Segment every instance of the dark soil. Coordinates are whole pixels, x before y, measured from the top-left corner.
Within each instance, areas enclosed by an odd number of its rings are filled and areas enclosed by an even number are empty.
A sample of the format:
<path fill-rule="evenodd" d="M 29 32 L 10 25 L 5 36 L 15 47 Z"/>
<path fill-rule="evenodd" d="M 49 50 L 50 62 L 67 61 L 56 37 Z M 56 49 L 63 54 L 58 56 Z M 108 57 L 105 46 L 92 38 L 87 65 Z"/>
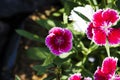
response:
<path fill-rule="evenodd" d="M 38 76 L 36 71 L 32 69 L 33 66 L 37 64 L 39 64 L 42 62 L 38 60 L 33 60 L 29 58 L 26 54 L 27 49 L 30 47 L 36 47 L 41 45 L 45 45 L 42 43 L 38 42 L 22 37 L 21 36 L 20 43 L 18 50 L 18 54 L 14 69 L 13 70 L 13 74 L 18 76 L 18 78 L 19 76 L 21 80 L 44 80 L 45 77 L 47 77 L 47 74 L 41 75 Z M 43 19 L 47 18 L 50 14 L 48 15 L 44 13 L 45 11 L 42 13 L 36 12 L 31 15 L 27 18 L 23 24 L 24 28 L 24 30 L 26 30 L 33 33 L 38 35 L 44 37 L 46 36 L 48 31 L 43 27 L 42 27 L 34 21 L 41 18 Z M 50 10 L 56 11 L 58 8 L 55 7 L 54 9 L 50 9 L 54 7 L 48 7 L 50 8 L 46 8 Z M 52 13 L 52 12 L 53 11 L 49 12 Z"/>

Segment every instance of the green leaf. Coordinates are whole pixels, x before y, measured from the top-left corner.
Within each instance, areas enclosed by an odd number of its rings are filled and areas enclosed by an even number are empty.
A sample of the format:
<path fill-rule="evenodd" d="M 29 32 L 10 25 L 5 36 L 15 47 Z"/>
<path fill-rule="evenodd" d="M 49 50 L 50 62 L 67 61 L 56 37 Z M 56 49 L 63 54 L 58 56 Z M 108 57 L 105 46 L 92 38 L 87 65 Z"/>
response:
<path fill-rule="evenodd" d="M 120 55 L 120 51 L 116 51 L 119 55 Z"/>
<path fill-rule="evenodd" d="M 118 9 L 120 12 L 120 0 L 115 0 L 115 4 L 117 8 L 115 9 Z"/>
<path fill-rule="evenodd" d="M 80 67 L 82 70 L 82 72 L 81 72 L 83 75 L 91 77 L 93 80 L 93 76 L 92 72 L 91 72 L 82 66 Z"/>
<path fill-rule="evenodd" d="M 71 68 L 73 64 L 71 63 L 71 59 L 66 60 L 68 61 L 64 61 L 62 65 L 61 65 L 64 71 L 65 69 L 66 71 L 70 69 Z"/>
<path fill-rule="evenodd" d="M 49 30 L 53 27 L 57 27 L 55 26 L 61 27 L 65 27 L 65 25 L 60 21 L 48 19 L 44 20 L 40 19 L 41 20 L 36 21 L 37 23 L 48 30 Z"/>
<path fill-rule="evenodd" d="M 74 3 L 73 0 L 69 1 L 71 0 L 61 0 L 64 5 L 64 13 L 65 11 L 66 15 L 70 15 L 71 10 L 75 7 L 80 5 L 78 3 Z"/>
<path fill-rule="evenodd" d="M 24 30 L 18 29 L 16 31 L 19 35 L 27 38 L 32 40 L 44 42 L 44 39 L 40 38 L 38 35 L 30 33 L 30 32 Z"/>
<path fill-rule="evenodd" d="M 90 22 L 90 20 L 83 14 L 74 10 L 75 13 L 77 14 L 83 19 L 88 22 Z"/>
<path fill-rule="evenodd" d="M 53 63 L 53 59 L 54 60 L 56 56 L 51 54 L 52 55 L 47 56 L 47 57 L 44 62 L 43 65 L 44 66 L 46 66 Z"/>
<path fill-rule="evenodd" d="M 68 76 L 64 75 L 62 75 L 61 80 L 67 80 L 68 78 Z"/>
<path fill-rule="evenodd" d="M 54 60 L 54 64 L 59 65 L 57 66 L 61 66 L 64 62 L 68 60 L 68 58 L 61 59 L 60 57 L 56 57 Z"/>
<path fill-rule="evenodd" d="M 32 59 L 36 60 L 40 60 L 45 59 L 52 55 L 49 51 L 48 48 L 40 47 L 31 47 L 33 48 L 29 48 L 26 53 L 27 53 L 27 56 Z"/>
<path fill-rule="evenodd" d="M 36 71 L 37 71 L 37 74 L 40 75 L 44 74 L 47 70 L 47 67 L 45 66 L 36 65 L 32 68 Z"/>
<path fill-rule="evenodd" d="M 67 58 L 67 57 L 73 53 L 71 50 L 70 52 L 64 53 L 59 56 L 61 59 Z"/>
<path fill-rule="evenodd" d="M 55 66 L 52 64 L 46 66 L 40 65 L 36 65 L 32 67 L 36 72 L 37 70 L 37 74 L 40 75 L 45 73 L 49 71 L 49 67 L 50 68 Z"/>
<path fill-rule="evenodd" d="M 15 80 L 22 80 L 18 77 L 20 76 L 15 75 Z"/>
<path fill-rule="evenodd" d="M 53 16 L 58 17 L 62 14 L 58 12 L 56 12 L 52 14 Z"/>
<path fill-rule="evenodd" d="M 51 28 L 56 26 L 54 22 L 54 21 L 47 19 L 45 20 L 41 19 L 35 22 L 37 22 L 37 23 L 48 30 L 51 29 Z"/>
<path fill-rule="evenodd" d="M 89 50 L 92 51 L 96 50 L 99 46 L 95 44 L 94 44 L 90 46 Z"/>

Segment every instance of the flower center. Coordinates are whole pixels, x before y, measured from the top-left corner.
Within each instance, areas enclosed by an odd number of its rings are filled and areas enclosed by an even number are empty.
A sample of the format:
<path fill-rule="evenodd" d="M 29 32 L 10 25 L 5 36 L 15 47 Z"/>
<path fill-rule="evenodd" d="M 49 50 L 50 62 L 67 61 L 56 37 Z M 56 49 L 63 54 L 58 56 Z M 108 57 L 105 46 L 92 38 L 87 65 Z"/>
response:
<path fill-rule="evenodd" d="M 55 43 L 55 44 L 60 45 L 64 43 L 64 41 L 63 37 L 59 36 L 57 38 L 56 36 Z"/>
<path fill-rule="evenodd" d="M 105 32 L 108 36 L 109 30 L 108 31 L 109 27 L 109 26 L 103 26 L 102 28 Z"/>

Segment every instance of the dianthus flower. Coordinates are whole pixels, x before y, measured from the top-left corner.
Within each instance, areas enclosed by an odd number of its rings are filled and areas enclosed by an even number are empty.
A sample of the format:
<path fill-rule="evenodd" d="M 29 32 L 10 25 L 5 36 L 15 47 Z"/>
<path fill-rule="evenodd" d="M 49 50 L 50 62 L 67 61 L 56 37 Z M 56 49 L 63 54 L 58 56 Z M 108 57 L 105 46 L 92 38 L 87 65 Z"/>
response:
<path fill-rule="evenodd" d="M 93 19 L 90 23 L 87 29 L 86 33 L 88 38 L 92 40 L 94 40 L 92 41 L 99 45 L 105 45 L 108 40 L 108 42 L 111 46 L 112 45 L 120 43 L 120 28 L 113 28 L 111 27 L 117 23 L 119 19 L 119 15 L 117 11 L 112 9 L 108 9 L 104 10 L 101 9 L 99 10 L 98 11 L 94 13 L 93 18 Z"/>
<path fill-rule="evenodd" d="M 46 37 L 45 42 L 46 45 L 53 54 L 58 55 L 62 54 L 63 53 L 69 52 L 72 48 L 72 37 L 73 39 L 72 32 L 70 30 L 63 28 L 57 27 L 52 28 L 49 32 L 49 35 Z"/>
<path fill-rule="evenodd" d="M 118 58 L 117 60 L 117 58 L 109 57 L 108 57 L 104 59 L 102 65 L 101 69 L 99 66 L 97 69 L 94 74 L 94 80 L 120 80 L 120 76 L 116 74 L 115 74 L 117 63 Z"/>
<path fill-rule="evenodd" d="M 71 15 L 69 16 L 69 20 L 73 20 L 74 22 L 73 21 L 73 26 L 74 30 L 78 31 L 79 32 L 84 32 L 84 34 L 88 26 L 88 22 L 86 21 L 82 18 L 76 13 L 74 12 L 76 11 L 82 14 L 87 17 L 91 22 L 94 11 L 93 8 L 89 5 L 84 6 L 86 7 L 76 7 L 72 10 L 71 11 Z"/>
<path fill-rule="evenodd" d="M 67 79 L 70 80 L 93 80 L 89 77 L 85 77 L 84 79 L 81 75 L 81 73 L 76 73 L 72 75 Z"/>

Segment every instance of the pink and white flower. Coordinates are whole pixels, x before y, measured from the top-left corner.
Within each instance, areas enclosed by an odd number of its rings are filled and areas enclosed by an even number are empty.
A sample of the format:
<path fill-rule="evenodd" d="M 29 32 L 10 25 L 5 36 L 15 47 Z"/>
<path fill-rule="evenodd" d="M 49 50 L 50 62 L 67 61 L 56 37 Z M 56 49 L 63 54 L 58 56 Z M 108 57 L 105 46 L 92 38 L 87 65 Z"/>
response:
<path fill-rule="evenodd" d="M 93 16 L 93 20 L 90 22 L 86 32 L 88 38 L 92 40 L 94 40 L 92 41 L 99 45 L 105 45 L 108 40 L 108 42 L 111 46 L 112 45 L 120 43 L 120 28 L 113 28 L 111 27 L 117 23 L 119 19 L 119 15 L 117 11 L 112 9 L 108 9 L 104 10 L 101 9 L 96 12 L 95 13 Z"/>
<path fill-rule="evenodd" d="M 92 78 L 88 77 L 83 78 L 81 74 L 82 73 L 76 73 L 72 75 L 67 79 L 70 80 L 92 80 Z"/>
<path fill-rule="evenodd" d="M 120 76 L 116 74 L 115 73 L 118 59 L 116 58 L 110 57 L 108 57 L 104 59 L 102 65 L 102 67 L 98 67 L 94 74 L 94 80 L 120 80 Z"/>
<path fill-rule="evenodd" d="M 72 37 L 73 39 L 72 32 L 71 31 L 65 28 L 55 27 L 53 28 L 49 31 L 49 35 L 46 37 L 45 42 L 46 45 L 53 54 L 58 55 L 62 54 L 63 53 L 69 52 L 72 48 Z"/>
<path fill-rule="evenodd" d="M 69 16 L 69 20 L 75 21 L 73 22 L 73 26 L 74 30 L 78 31 L 79 32 L 84 32 L 84 34 L 88 26 L 88 22 L 86 21 L 73 11 L 76 11 L 82 14 L 87 17 L 91 22 L 94 11 L 93 8 L 89 5 L 84 6 L 86 7 L 76 7 L 72 10 L 71 11 L 71 15 Z M 89 14 L 88 15 L 88 13 L 89 13 Z"/>

